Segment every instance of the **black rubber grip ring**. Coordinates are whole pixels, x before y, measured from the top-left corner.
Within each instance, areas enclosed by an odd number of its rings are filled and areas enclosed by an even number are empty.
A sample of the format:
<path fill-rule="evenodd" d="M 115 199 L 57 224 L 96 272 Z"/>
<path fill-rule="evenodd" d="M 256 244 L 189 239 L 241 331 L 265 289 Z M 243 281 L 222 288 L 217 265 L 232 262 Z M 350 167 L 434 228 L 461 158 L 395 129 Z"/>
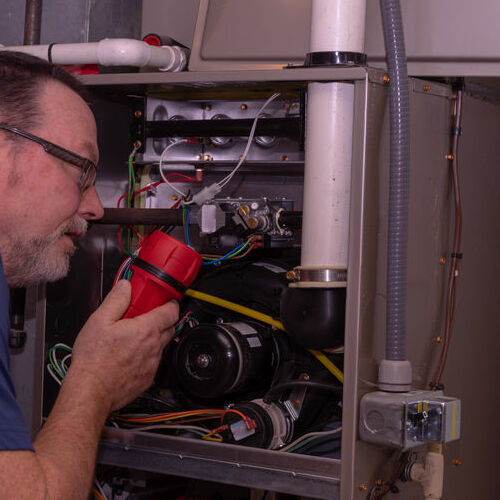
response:
<path fill-rule="evenodd" d="M 54 45 L 56 45 L 56 43 L 50 43 L 48 47 L 48 51 L 47 56 L 49 62 L 52 63 L 52 50 Z"/>
<path fill-rule="evenodd" d="M 167 284 L 183 295 L 186 293 L 187 287 L 180 282 L 179 281 L 155 266 L 137 257 L 133 261 L 132 265 L 134 265 L 144 270 Z"/>

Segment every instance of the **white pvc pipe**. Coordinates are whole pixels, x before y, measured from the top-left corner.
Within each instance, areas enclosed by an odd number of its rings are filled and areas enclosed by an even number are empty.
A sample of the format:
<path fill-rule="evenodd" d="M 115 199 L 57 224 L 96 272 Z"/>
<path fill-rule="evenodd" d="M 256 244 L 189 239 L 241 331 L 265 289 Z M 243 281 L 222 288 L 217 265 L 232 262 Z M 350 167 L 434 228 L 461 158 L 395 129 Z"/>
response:
<path fill-rule="evenodd" d="M 350 190 L 354 102 L 354 86 L 350 83 L 312 83 L 308 85 L 306 128 L 303 221 L 301 268 L 347 268 Z M 313 0 L 310 52 L 333 51 L 363 52 L 365 23 L 366 0 Z"/>
<path fill-rule="evenodd" d="M 306 140 L 303 215 L 303 226 L 301 267 L 347 268 L 347 244 L 349 224 L 349 212 L 352 145 L 354 84 L 338 83 L 312 83 L 308 85 L 307 107 Z"/>
<path fill-rule="evenodd" d="M 86 43 L 52 44 L 51 59 L 55 64 L 98 64 L 106 66 L 124 66 L 153 67 L 163 71 L 181 71 L 187 65 L 187 50 L 177 46 L 164 46 L 160 47 L 152 46 L 143 41 L 131 39 L 105 39 L 98 42 Z M 49 61 L 49 45 L 39 45 L 37 46 L 18 46 L 2 47 L 2 50 L 24 52 Z"/>
<path fill-rule="evenodd" d="M 312 10 L 310 46 L 309 52 L 332 51 L 364 52 L 365 23 L 366 7 L 366 0 L 313 0 Z"/>

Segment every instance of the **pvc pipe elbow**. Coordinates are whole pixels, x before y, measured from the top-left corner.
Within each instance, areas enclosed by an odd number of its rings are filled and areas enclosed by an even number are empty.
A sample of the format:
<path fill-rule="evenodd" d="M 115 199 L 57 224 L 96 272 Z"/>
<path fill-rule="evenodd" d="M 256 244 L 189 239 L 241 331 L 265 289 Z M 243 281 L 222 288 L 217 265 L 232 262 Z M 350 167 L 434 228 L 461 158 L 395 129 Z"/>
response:
<path fill-rule="evenodd" d="M 444 467 L 444 458 L 442 453 L 430 452 L 425 452 L 424 464 L 418 463 L 413 465 L 410 471 L 410 478 L 414 481 L 422 484 L 425 498 L 437 500 L 442 498 L 443 489 Z"/>
<path fill-rule="evenodd" d="M 158 47 L 152 46 L 142 41 L 130 39 L 105 39 L 97 43 L 97 57 L 99 64 L 110 66 L 115 66 L 128 65 L 140 67 L 155 67 L 162 71 L 180 71 L 185 67 L 187 60 L 186 51 L 180 47 L 172 47 L 168 46 Z"/>

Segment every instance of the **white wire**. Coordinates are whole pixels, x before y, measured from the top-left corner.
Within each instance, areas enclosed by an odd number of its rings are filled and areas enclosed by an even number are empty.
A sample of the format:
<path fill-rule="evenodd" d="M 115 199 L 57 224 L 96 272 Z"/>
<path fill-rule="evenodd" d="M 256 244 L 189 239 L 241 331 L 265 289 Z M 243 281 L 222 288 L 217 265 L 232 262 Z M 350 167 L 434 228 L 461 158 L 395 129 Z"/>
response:
<path fill-rule="evenodd" d="M 243 155 L 241 157 L 238 163 L 231 173 L 228 174 L 225 178 L 221 180 L 218 184 L 220 188 L 224 187 L 232 178 L 245 160 L 251 145 L 255 133 L 257 122 L 262 112 L 269 104 L 271 102 L 281 94 L 275 93 L 271 95 L 261 107 L 256 114 Z"/>
<path fill-rule="evenodd" d="M 300 437 L 286 446 L 278 450 L 279 451 L 283 452 L 295 447 L 296 445 L 305 440 L 311 437 L 332 435 L 338 433 L 342 431 L 342 427 L 341 427 L 328 431 L 311 432 Z"/>
<path fill-rule="evenodd" d="M 162 178 L 165 183 L 166 184 L 172 189 L 182 196 L 182 197 L 186 197 L 187 195 L 183 192 L 175 187 L 172 183 L 170 183 L 163 172 L 163 167 L 162 165 L 164 156 L 169 149 L 179 144 L 183 144 L 187 142 L 186 140 L 180 140 L 167 145 L 165 148 L 162 152 L 160 156 L 159 163 L 159 171 Z"/>
<path fill-rule="evenodd" d="M 63 358 L 61 362 L 61 367 L 62 365 L 64 372 L 64 376 L 67 372 L 68 368 L 66 365 L 67 360 L 71 358 L 72 357 L 72 353 L 69 353 Z"/>
<path fill-rule="evenodd" d="M 58 378 L 56 374 L 54 373 L 53 368 L 50 364 L 47 364 L 47 370 L 51 376 L 60 386 L 62 385 L 62 381 Z"/>
<path fill-rule="evenodd" d="M 102 496 L 104 500 L 107 500 L 107 497 L 102 488 L 97 478 L 94 478 L 94 484 L 96 488 L 99 492 L 101 496 Z"/>

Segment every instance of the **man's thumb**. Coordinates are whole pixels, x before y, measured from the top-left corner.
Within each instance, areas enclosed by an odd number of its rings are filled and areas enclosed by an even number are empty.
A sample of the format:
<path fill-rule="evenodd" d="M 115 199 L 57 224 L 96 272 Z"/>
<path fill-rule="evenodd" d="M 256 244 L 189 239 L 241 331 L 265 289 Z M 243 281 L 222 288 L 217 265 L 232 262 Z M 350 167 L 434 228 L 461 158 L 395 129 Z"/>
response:
<path fill-rule="evenodd" d="M 116 321 L 122 318 L 128 308 L 131 298 L 131 287 L 130 282 L 121 278 L 106 296 L 99 309 L 100 314 L 105 316 L 109 321 Z"/>

